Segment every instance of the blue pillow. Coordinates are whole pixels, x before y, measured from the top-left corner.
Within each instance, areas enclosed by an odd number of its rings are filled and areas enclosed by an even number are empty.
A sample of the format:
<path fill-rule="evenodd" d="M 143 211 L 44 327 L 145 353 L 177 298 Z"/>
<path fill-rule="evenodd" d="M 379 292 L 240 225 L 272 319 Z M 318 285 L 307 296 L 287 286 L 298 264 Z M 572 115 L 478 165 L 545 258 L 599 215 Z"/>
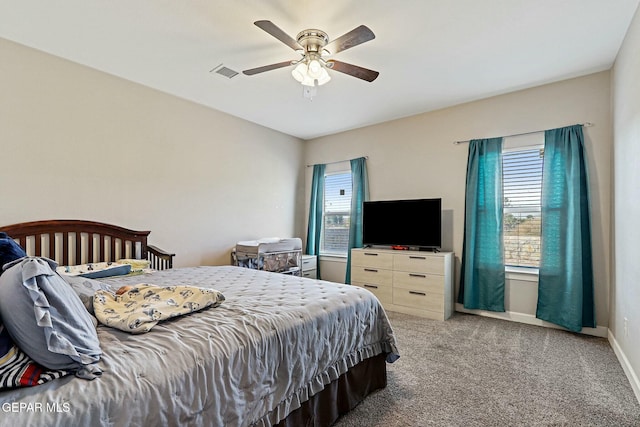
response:
<path fill-rule="evenodd" d="M 23 248 L 19 245 L 4 232 L 0 232 L 0 276 L 4 270 L 2 267 L 6 264 L 26 256 L 26 253 Z"/>
<path fill-rule="evenodd" d="M 89 314 L 79 298 L 70 286 L 55 271 L 57 264 L 49 259 L 37 257 L 26 257 L 7 265 L 4 273 L 0 278 L 0 312 L 4 325 L 17 346 L 36 362 L 45 368 L 75 372 L 77 376 L 88 379 L 100 376 L 101 372 L 97 365 L 102 353 L 96 330 Z"/>

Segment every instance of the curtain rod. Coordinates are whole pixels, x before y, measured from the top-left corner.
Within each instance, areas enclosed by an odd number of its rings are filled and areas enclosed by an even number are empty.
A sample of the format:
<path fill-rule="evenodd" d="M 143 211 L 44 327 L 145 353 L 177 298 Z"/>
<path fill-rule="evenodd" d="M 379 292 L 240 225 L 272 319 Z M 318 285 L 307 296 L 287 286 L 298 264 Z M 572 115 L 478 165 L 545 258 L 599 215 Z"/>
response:
<path fill-rule="evenodd" d="M 353 159 L 348 159 L 350 160 L 343 160 L 330 162 L 324 163 L 325 165 L 332 164 L 340 163 L 344 162 L 348 162 Z M 306 167 L 312 167 L 315 165 L 313 164 L 307 164 Z M 369 156 L 359 156 L 368 160 L 369 158 Z"/>
<path fill-rule="evenodd" d="M 544 132 L 544 130 L 539 130 L 541 131 L 533 131 L 508 135 L 501 136 L 504 137 L 502 138 L 509 137 L 520 136 Z M 590 122 L 586 122 L 584 123 L 579 123 L 576 125 L 580 125 L 585 127 L 589 127 L 594 126 L 594 124 Z M 464 143 L 468 143 L 471 141 L 469 140 L 463 140 L 461 141 L 455 141 L 452 143 L 456 145 Z"/>

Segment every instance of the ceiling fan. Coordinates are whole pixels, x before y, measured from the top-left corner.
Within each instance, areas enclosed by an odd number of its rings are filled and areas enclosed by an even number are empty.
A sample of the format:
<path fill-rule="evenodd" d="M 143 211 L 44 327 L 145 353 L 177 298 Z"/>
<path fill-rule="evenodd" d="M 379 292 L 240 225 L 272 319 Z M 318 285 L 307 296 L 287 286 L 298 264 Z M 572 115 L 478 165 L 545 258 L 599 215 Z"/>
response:
<path fill-rule="evenodd" d="M 337 71 L 370 82 L 374 81 L 378 77 L 379 72 L 351 64 L 327 58 L 337 53 L 371 40 L 375 38 L 374 34 L 368 27 L 361 25 L 334 40 L 330 40 L 326 33 L 317 29 L 307 29 L 300 32 L 295 40 L 270 21 L 266 20 L 255 21 L 254 24 L 300 54 L 301 58 L 297 60 L 287 61 L 250 69 L 242 71 L 249 76 L 276 69 L 296 65 L 292 71 L 293 77 L 304 86 L 312 87 L 323 85 L 331 79 L 327 69 Z"/>

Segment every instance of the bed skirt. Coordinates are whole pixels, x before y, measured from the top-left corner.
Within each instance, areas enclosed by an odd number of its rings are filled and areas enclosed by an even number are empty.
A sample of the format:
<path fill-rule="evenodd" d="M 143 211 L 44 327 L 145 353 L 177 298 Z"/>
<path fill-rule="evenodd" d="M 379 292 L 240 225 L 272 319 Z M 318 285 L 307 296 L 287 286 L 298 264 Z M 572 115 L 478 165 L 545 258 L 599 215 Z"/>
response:
<path fill-rule="evenodd" d="M 329 384 L 321 391 L 302 404 L 302 406 L 289 414 L 286 418 L 273 427 L 293 427 L 308 426 L 319 427 L 330 426 L 336 422 L 338 418 L 357 406 L 364 398 L 375 391 L 387 387 L 386 354 L 383 353 L 360 362 L 336 380 Z"/>

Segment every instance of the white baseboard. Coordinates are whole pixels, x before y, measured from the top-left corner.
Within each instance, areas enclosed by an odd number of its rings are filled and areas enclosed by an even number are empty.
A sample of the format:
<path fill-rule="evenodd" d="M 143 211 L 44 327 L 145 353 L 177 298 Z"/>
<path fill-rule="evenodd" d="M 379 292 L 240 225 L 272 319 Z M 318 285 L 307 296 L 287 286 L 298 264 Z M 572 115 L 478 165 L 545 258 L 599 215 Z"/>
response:
<path fill-rule="evenodd" d="M 530 314 L 506 311 L 507 312 L 496 312 L 481 310 L 472 310 L 464 308 L 462 304 L 456 303 L 455 310 L 461 312 L 512 321 L 522 323 L 551 328 L 565 330 L 566 329 L 552 323 L 541 320 Z M 598 326 L 595 328 L 584 327 L 581 332 L 584 334 L 606 338 L 608 337 L 608 327 Z"/>
<path fill-rule="evenodd" d="M 608 338 L 609 342 L 615 353 L 630 383 L 636 397 L 640 404 L 640 381 L 638 377 L 618 343 L 611 331 L 609 329 Z"/>

